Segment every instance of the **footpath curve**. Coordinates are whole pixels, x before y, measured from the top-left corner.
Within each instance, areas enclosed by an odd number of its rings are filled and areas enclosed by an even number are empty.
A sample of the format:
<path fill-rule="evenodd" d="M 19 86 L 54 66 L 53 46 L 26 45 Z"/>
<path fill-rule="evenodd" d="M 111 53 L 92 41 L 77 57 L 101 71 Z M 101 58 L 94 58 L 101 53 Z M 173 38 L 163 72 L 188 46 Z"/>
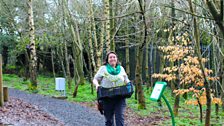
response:
<path fill-rule="evenodd" d="M 104 126 L 104 117 L 97 111 L 87 107 L 82 106 L 78 104 L 65 101 L 66 100 L 55 99 L 48 96 L 45 96 L 37 94 L 30 94 L 26 92 L 13 89 L 9 89 L 9 96 L 11 96 L 25 101 L 26 102 L 33 104 L 37 106 L 48 113 L 52 115 L 65 124 L 65 126 Z"/>

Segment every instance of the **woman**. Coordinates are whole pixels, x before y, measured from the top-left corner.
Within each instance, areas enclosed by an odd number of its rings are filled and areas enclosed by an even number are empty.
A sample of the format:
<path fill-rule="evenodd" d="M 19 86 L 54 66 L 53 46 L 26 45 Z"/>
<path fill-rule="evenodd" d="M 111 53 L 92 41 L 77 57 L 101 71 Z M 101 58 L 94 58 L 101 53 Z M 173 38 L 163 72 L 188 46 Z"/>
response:
<path fill-rule="evenodd" d="M 124 85 L 130 82 L 126 73 L 123 67 L 119 64 L 117 55 L 116 53 L 111 51 L 112 52 L 107 53 L 105 61 L 103 65 L 104 66 L 101 66 L 95 76 L 94 75 L 93 83 L 96 87 L 96 89 L 97 89 L 99 85 L 105 88 L 108 88 L 120 86 Z M 114 124 L 114 116 L 115 118 L 116 126 L 124 126 L 124 112 L 126 105 L 126 101 L 124 97 L 116 97 L 112 98 L 106 98 L 102 100 L 103 107 L 105 119 L 106 119 L 105 124 L 107 126 L 113 126 Z M 101 82 L 100 84 L 98 83 Z"/>

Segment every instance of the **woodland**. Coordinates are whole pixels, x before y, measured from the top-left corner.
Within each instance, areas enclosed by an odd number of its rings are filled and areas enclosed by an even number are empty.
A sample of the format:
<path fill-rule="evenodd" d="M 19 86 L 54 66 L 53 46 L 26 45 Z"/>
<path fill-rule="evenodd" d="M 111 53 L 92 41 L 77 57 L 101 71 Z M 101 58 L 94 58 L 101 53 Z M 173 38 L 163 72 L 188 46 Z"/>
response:
<path fill-rule="evenodd" d="M 0 0 L 0 43 L 1 65 L 0 88 L 2 84 L 10 87 L 28 91 L 34 93 L 39 93 L 48 92 L 42 88 L 51 86 L 54 91 L 54 78 L 58 77 L 62 77 L 66 78 L 66 90 L 70 101 L 81 102 L 84 98 L 84 86 L 89 92 L 89 101 L 96 101 L 96 92 L 92 80 L 99 67 L 103 64 L 105 56 L 108 51 L 115 51 L 121 64 L 125 69 L 130 79 L 134 84 L 135 92 L 131 99 L 127 103 L 132 110 L 142 116 L 154 116 L 153 111 L 160 109 L 166 109 L 168 119 L 162 122 L 171 122 L 167 108 L 164 101 L 160 100 L 152 105 L 149 97 L 156 81 L 163 81 L 168 82 L 166 96 L 167 96 L 176 119 L 177 125 L 203 125 L 207 126 L 214 125 L 224 125 L 224 33 L 224 4 L 223 0 L 115 0 L 5 0 Z M 191 119 L 190 115 L 194 115 L 196 112 L 197 114 L 193 120 L 198 120 L 189 124 Z M 0 106 L 4 105 L 1 93 L 0 95 Z M 53 95 L 57 92 L 53 91 L 46 94 Z M 183 118 L 190 119 L 183 123 Z M 17 81 L 10 82 L 16 77 Z M 196 111 L 190 112 L 193 107 Z M 180 113 L 187 113 L 188 115 L 183 115 Z M 81 97 L 82 100 L 76 100 Z M 160 117 L 164 113 L 160 113 Z"/>

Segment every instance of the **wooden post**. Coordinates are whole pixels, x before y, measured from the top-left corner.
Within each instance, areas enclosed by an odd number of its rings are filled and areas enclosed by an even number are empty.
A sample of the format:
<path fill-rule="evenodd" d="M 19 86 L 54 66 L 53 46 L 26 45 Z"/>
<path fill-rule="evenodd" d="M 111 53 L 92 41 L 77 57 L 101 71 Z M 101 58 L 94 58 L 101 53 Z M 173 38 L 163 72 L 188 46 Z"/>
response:
<path fill-rule="evenodd" d="M 4 102 L 7 102 L 9 98 L 8 95 L 8 87 L 3 87 L 3 90 Z"/>
<path fill-rule="evenodd" d="M 3 107 L 4 103 L 3 94 L 3 81 L 2 68 L 2 56 L 0 53 L 0 107 Z"/>

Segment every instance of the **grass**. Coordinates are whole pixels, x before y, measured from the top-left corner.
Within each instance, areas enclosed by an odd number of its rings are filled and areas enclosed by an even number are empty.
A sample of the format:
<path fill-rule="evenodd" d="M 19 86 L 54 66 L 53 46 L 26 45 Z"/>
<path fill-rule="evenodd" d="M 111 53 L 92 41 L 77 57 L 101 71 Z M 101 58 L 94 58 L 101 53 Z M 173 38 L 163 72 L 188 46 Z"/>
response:
<path fill-rule="evenodd" d="M 159 115 L 159 117 L 164 118 L 170 118 L 170 114 L 168 109 L 163 99 L 162 102 L 163 107 L 158 107 L 158 103 L 154 101 L 149 100 L 150 95 L 151 93 L 151 89 L 148 91 L 145 90 L 146 109 L 140 110 L 138 108 L 138 104 L 134 97 L 134 95 L 130 98 L 127 100 L 127 104 L 129 108 L 130 108 L 139 115 L 144 117 L 146 116 L 150 118 L 151 117 L 155 116 L 155 114 Z M 183 97 L 181 97 L 180 100 L 179 116 L 174 118 L 177 126 L 200 126 L 205 124 L 203 123 L 201 125 L 199 118 L 199 108 L 198 106 L 190 105 L 186 105 Z M 86 84 L 82 85 L 79 86 L 78 91 L 77 97 L 75 98 L 72 97 L 74 86 L 74 82 L 72 85 L 72 90 L 69 90 L 66 86 L 66 96 L 69 98 L 66 100 L 73 102 L 95 102 L 96 100 L 96 93 L 94 89 L 94 94 L 91 94 L 91 86 L 87 81 Z M 38 93 L 43 95 L 52 96 L 60 96 L 60 92 L 55 90 L 55 81 L 53 77 L 41 76 L 41 74 L 38 78 Z M 24 81 L 24 79 L 12 74 L 4 74 L 3 77 L 3 84 L 9 87 L 29 92 L 28 89 L 28 85 L 31 83 L 28 81 Z M 224 125 L 224 113 L 220 113 L 217 117 L 214 111 L 215 111 L 215 107 L 213 104 L 212 106 L 211 121 L 211 125 L 214 126 L 220 126 Z M 166 97 L 170 104 L 172 109 L 174 102 L 174 97 L 171 97 L 171 91 L 168 87 L 164 92 L 164 96 Z M 167 119 L 159 124 L 162 126 L 165 125 L 167 126 L 172 125 L 171 120 L 172 119 Z M 203 116 L 205 116 L 205 114 L 206 106 L 203 106 Z M 204 122 L 204 118 L 203 117 L 203 122 Z"/>

